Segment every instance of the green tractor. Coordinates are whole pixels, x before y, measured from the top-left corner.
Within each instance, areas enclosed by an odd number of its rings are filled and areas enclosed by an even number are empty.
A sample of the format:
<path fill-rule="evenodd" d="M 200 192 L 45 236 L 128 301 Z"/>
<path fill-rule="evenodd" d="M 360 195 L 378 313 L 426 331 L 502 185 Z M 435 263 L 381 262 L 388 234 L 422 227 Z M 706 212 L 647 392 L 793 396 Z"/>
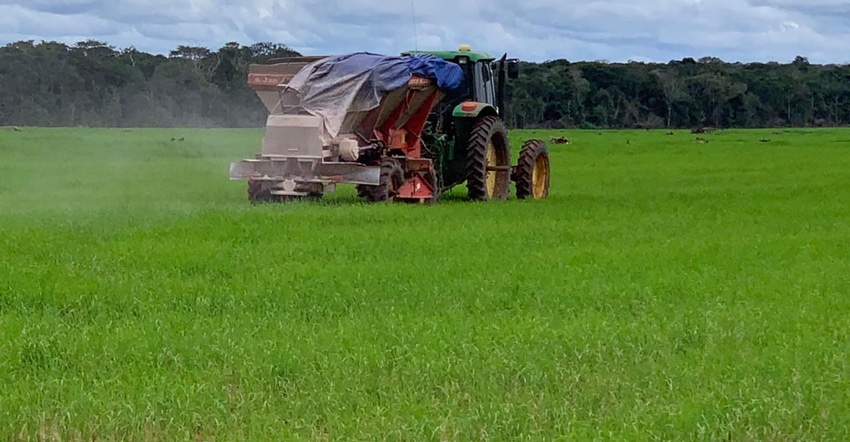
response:
<path fill-rule="evenodd" d="M 506 78 L 517 79 L 519 74 L 518 61 L 504 56 L 499 60 L 484 52 L 471 51 L 469 46 L 463 45 L 456 51 L 408 51 L 401 55 L 421 53 L 433 55 L 460 66 L 464 74 L 464 84 L 458 91 L 445 97 L 434 106 L 423 134 L 426 148 L 422 154 L 437 164 L 440 188 L 444 191 L 461 184 L 465 181 L 469 198 L 475 200 L 508 199 L 510 182 L 516 182 L 516 196 L 521 199 L 530 197 L 538 199 L 548 196 L 550 171 L 548 148 L 542 140 L 528 140 L 522 145 L 516 166 L 510 166 L 510 148 L 506 120 Z"/>
<path fill-rule="evenodd" d="M 504 120 L 506 79 L 518 77 L 518 63 L 503 56 L 500 60 L 462 45 L 457 51 L 411 51 L 394 58 L 367 53 L 357 53 L 336 57 L 297 57 L 250 66 L 248 82 L 269 111 L 261 153 L 254 158 L 231 163 L 230 179 L 247 180 L 249 201 L 256 202 L 319 197 L 341 183 L 355 184 L 359 196 L 371 202 L 398 201 L 433 203 L 446 191 L 465 182 L 471 200 L 503 200 L 509 197 L 511 181 L 515 183 L 517 199 L 548 197 L 550 176 L 548 147 L 542 140 L 528 140 L 522 145 L 516 165 L 512 166 L 508 132 Z"/>

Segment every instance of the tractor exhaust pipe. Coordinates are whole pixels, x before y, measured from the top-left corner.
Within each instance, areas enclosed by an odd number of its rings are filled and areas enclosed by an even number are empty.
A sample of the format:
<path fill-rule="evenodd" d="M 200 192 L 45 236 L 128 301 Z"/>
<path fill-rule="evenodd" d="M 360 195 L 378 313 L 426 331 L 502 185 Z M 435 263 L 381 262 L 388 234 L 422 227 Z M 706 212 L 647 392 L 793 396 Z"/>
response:
<path fill-rule="evenodd" d="M 505 53 L 499 61 L 498 84 L 497 105 L 500 119 L 505 120 L 506 114 L 505 104 L 506 94 L 506 65 L 507 54 Z"/>

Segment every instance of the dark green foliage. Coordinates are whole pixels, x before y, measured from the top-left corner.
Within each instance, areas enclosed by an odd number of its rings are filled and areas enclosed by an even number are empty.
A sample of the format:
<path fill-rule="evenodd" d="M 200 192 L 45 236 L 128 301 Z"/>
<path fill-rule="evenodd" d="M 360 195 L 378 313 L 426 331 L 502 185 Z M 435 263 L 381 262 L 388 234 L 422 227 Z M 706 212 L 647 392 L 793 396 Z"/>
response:
<path fill-rule="evenodd" d="M 789 63 L 727 63 L 715 58 L 705 57 L 698 60 L 688 59 L 666 63 L 625 63 L 550 61 L 542 63 L 521 63 L 521 77 L 509 84 L 509 126 L 524 128 L 689 128 L 702 126 L 729 127 L 838 126 L 850 123 L 850 80 L 850 65 L 812 65 L 802 56 Z"/>
<path fill-rule="evenodd" d="M 522 128 L 689 128 L 701 126 L 730 127 L 835 126 L 850 124 L 850 65 L 814 65 L 802 56 L 788 63 L 730 63 L 711 57 L 658 63 L 571 62 L 563 59 L 538 63 L 521 63 L 521 78 L 509 81 L 507 93 L 508 126 Z M 0 48 L 0 125 L 35 126 L 189 126 L 258 127 L 264 123 L 265 109 L 246 84 L 248 64 L 298 53 L 284 45 L 260 42 L 247 47 L 231 41 L 216 51 L 201 47 L 179 46 L 166 56 L 143 53 L 131 47 L 119 51 L 103 42 L 88 40 L 69 46 L 54 42 L 20 41 Z"/>
<path fill-rule="evenodd" d="M 249 63 L 262 62 L 274 57 L 301 55 L 285 46 L 264 42 L 245 47 L 232 41 L 215 52 L 203 47 L 180 46 L 167 56 L 148 54 L 131 47 L 119 51 L 103 42 L 88 40 L 69 46 L 54 42 L 35 43 L 28 41 L 12 43 L 0 48 L 0 125 L 37 126 L 162 126 L 226 126 L 237 127 L 263 125 L 266 110 L 245 82 Z"/>

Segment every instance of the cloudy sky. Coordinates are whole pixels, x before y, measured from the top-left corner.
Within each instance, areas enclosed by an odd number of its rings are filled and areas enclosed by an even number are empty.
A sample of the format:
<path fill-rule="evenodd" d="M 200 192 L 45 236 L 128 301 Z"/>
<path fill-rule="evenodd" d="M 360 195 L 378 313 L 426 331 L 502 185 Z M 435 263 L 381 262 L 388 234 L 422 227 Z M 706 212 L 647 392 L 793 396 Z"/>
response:
<path fill-rule="evenodd" d="M 799 54 L 816 63 L 850 63 L 850 0 L 431 0 L 0 0 L 0 43 L 22 40 L 52 40 L 71 43 L 88 38 L 103 40 L 121 49 L 132 46 L 148 52 L 165 53 L 181 44 L 205 46 L 214 50 L 230 40 L 245 44 L 261 41 L 284 43 L 305 54 L 322 55 L 362 51 L 393 54 L 412 48 L 427 49 L 454 48 L 465 43 L 482 50 L 533 61 L 552 59 L 624 61 L 628 60 L 661 61 L 691 57 L 714 56 L 729 61 L 790 61 Z"/>

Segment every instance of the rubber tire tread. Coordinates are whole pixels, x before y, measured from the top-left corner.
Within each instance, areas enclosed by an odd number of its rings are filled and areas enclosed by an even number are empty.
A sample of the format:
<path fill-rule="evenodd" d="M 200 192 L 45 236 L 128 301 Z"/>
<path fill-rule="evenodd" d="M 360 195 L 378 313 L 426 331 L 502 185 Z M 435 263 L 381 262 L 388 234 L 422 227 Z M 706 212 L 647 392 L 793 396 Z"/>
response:
<path fill-rule="evenodd" d="M 467 159 L 466 164 L 468 197 L 473 200 L 487 200 L 487 166 L 486 151 L 490 139 L 501 133 L 504 138 L 506 151 L 505 155 L 509 158 L 509 143 L 506 126 L 498 116 L 484 116 L 477 121 L 470 134 L 467 144 Z M 509 179 L 503 195 L 497 195 L 502 199 L 506 198 L 509 191 Z M 488 197 L 493 198 L 494 194 Z"/>
<path fill-rule="evenodd" d="M 533 195 L 533 184 L 532 179 L 534 167 L 537 159 L 540 155 L 544 155 L 548 160 L 549 154 L 547 145 L 541 140 L 528 140 L 523 145 L 520 151 L 518 161 L 515 170 L 516 195 L 518 199 L 524 199 Z M 543 198 L 547 197 L 549 192 L 549 184 L 547 181 Z M 551 175 L 547 173 L 547 180 Z"/>
<path fill-rule="evenodd" d="M 394 191 L 403 183 L 403 171 L 400 164 L 397 160 L 390 158 L 386 158 L 381 161 L 381 171 L 379 181 L 380 184 L 376 186 L 360 186 L 357 193 L 368 201 L 374 203 L 381 202 L 385 202 L 394 197 Z"/>

